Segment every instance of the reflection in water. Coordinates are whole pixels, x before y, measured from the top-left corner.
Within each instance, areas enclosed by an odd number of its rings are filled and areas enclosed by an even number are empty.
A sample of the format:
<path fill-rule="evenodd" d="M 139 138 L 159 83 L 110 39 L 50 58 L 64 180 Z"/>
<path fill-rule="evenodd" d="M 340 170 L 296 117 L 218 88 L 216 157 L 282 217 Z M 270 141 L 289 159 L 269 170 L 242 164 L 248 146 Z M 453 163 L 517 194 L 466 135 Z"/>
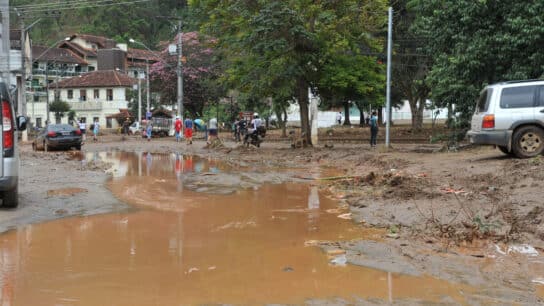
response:
<path fill-rule="evenodd" d="M 174 176 L 178 177 L 185 173 L 205 173 L 203 172 L 217 173 L 231 169 L 228 167 L 213 159 L 205 159 L 189 155 L 184 155 L 178 152 L 169 154 L 154 154 L 151 152 L 139 152 L 135 153 L 125 152 L 109 152 L 105 153 L 94 152 L 87 153 L 81 163 L 96 162 L 104 162 L 111 163 L 115 170 L 114 177 L 135 176 L 143 176 L 142 170 L 145 169 L 145 176 Z"/>
<path fill-rule="evenodd" d="M 169 155 L 152 154 L 134 155 L 119 153 L 116 163 L 125 164 L 126 176 L 113 179 L 109 187 L 120 198 L 131 203 L 149 203 L 156 209 L 144 209 L 133 213 L 114 214 L 67 219 L 33 226 L 4 234 L 0 241 L 1 305 L 162 305 L 228 303 L 238 304 L 301 303 L 310 299 L 332 299 L 338 297 L 348 300 L 371 298 L 393 301 L 397 299 L 414 298 L 439 301 L 442 296 L 448 296 L 459 302 L 463 301 L 459 292 L 462 288 L 428 277 L 416 278 L 348 265 L 344 267 L 330 265 L 326 256 L 317 247 L 305 247 L 305 241 L 316 240 L 379 238 L 380 232 L 365 230 L 326 211 L 336 207 L 335 202 L 319 192 L 317 188 L 299 184 L 266 185 L 257 190 L 248 189 L 229 195 L 210 195 L 190 191 L 174 192 L 179 177 L 197 169 L 202 172 L 226 171 L 221 163 L 211 166 L 207 160 L 175 154 Z M 152 164 L 150 176 L 143 180 L 138 179 L 141 162 Z"/>

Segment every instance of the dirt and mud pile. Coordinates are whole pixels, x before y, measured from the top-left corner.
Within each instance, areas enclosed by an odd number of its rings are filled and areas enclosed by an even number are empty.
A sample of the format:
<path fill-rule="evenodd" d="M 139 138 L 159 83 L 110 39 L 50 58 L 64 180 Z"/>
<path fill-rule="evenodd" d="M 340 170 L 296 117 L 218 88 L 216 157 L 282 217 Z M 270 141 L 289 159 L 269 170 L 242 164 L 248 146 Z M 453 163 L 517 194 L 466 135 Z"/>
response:
<path fill-rule="evenodd" d="M 471 151 L 457 153 L 457 157 L 465 156 L 464 160 L 452 158 L 452 154 L 434 154 L 420 155 L 406 154 L 404 158 L 397 153 L 387 153 L 364 160 L 353 156 L 343 159 L 351 166 L 345 167 L 346 175 L 325 180 L 332 192 L 340 195 L 351 207 L 357 220 L 373 226 L 402 228 L 404 235 L 416 236 L 426 239 L 446 238 L 458 243 L 462 241 L 470 241 L 476 238 L 488 238 L 498 241 L 531 241 L 544 238 L 544 228 L 541 215 L 543 202 L 539 199 L 539 187 L 544 178 L 542 167 L 544 159 L 540 157 L 534 159 L 522 160 L 506 158 L 486 160 L 471 159 Z M 485 162 L 489 166 L 482 166 Z"/>

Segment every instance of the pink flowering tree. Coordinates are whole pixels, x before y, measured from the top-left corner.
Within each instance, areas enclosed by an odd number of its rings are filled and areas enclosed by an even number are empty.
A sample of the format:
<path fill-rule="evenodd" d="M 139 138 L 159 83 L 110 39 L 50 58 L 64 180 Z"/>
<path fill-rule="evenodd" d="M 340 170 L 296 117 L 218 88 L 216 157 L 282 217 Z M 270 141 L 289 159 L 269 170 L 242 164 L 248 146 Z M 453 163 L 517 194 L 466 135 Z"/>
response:
<path fill-rule="evenodd" d="M 221 69 L 220 62 L 216 60 L 217 55 L 214 46 L 216 42 L 214 39 L 204 38 L 197 32 L 182 33 L 183 91 L 183 101 L 185 112 L 195 116 L 201 116 L 204 106 L 210 102 L 218 100 L 222 93 L 218 81 Z M 154 90 L 160 92 L 161 96 L 160 104 L 167 105 L 177 105 L 177 59 L 176 55 L 169 55 L 167 45 L 161 53 L 162 60 L 152 65 L 150 69 L 150 78 Z M 168 44 L 177 44 L 178 38 L 177 36 Z"/>

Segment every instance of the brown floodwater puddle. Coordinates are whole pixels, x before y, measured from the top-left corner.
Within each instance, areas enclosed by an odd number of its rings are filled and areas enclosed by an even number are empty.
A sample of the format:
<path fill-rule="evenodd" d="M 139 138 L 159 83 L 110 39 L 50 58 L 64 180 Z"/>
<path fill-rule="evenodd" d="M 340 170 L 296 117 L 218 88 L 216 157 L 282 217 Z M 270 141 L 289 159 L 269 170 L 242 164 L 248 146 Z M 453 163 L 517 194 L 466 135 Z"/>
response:
<path fill-rule="evenodd" d="M 544 285 L 537 285 L 536 288 L 536 295 L 541 298 L 544 298 Z"/>
<path fill-rule="evenodd" d="M 26 227 L 0 235 L 0 305 L 147 305 L 303 303 L 312 299 L 332 301 L 339 298 L 352 303 L 369 298 L 393 302 L 397 300 L 421 300 L 435 303 L 446 297 L 463 304 L 467 288 L 430 277 L 417 277 L 402 275 L 351 265 L 334 264 L 324 251 L 312 245 L 312 241 L 331 241 L 361 239 L 379 240 L 384 232 L 365 228 L 337 216 L 347 211 L 339 210 L 336 202 L 313 186 L 305 184 L 266 184 L 256 188 L 240 188 L 234 193 L 226 195 L 197 192 L 183 188 L 183 180 L 196 173 L 213 175 L 227 170 L 220 162 L 174 155 L 112 153 L 92 158 L 108 159 L 117 167 L 109 187 L 117 197 L 140 208 L 133 212 L 64 219 Z M 343 254 L 339 251 L 334 260 L 341 263 Z"/>

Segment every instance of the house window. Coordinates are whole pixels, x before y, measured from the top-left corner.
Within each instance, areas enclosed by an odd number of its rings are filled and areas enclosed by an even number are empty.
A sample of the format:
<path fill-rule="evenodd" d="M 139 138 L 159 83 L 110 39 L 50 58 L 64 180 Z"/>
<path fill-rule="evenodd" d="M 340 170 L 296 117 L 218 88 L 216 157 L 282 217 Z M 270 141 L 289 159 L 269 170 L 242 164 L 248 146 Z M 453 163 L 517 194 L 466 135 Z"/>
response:
<path fill-rule="evenodd" d="M 55 90 L 54 93 L 54 99 L 56 100 L 60 100 L 60 92 L 59 90 Z"/>
<path fill-rule="evenodd" d="M 88 71 L 91 72 L 95 70 L 95 67 L 91 66 L 88 66 Z"/>
<path fill-rule="evenodd" d="M 40 99 L 38 98 L 40 98 L 39 95 L 34 95 L 33 98 L 34 103 L 35 102 L 39 102 Z"/>
<path fill-rule="evenodd" d="M 112 101 L 113 99 L 113 89 L 107 89 L 107 101 Z"/>
<path fill-rule="evenodd" d="M 86 101 L 86 90 L 80 90 L 80 101 Z"/>
<path fill-rule="evenodd" d="M 38 118 L 40 117 L 36 118 L 36 126 L 37 128 L 41 128 L 42 126 L 42 118 Z"/>
<path fill-rule="evenodd" d="M 112 118 L 106 118 L 106 127 L 108 128 L 112 128 Z"/>
<path fill-rule="evenodd" d="M 67 98 L 69 99 L 73 99 L 73 90 L 68 90 L 67 94 Z"/>
<path fill-rule="evenodd" d="M 94 91 L 94 99 L 99 99 L 99 91 L 100 90 L 96 89 Z"/>

